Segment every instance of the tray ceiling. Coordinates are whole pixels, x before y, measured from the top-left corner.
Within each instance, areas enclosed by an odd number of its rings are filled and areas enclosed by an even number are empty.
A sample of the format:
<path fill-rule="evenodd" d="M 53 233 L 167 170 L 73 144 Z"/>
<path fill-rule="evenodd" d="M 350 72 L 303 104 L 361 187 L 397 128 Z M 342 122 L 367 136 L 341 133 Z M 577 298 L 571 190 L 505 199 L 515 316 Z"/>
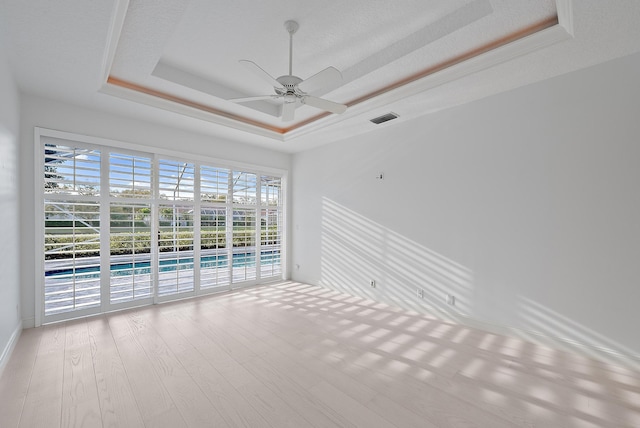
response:
<path fill-rule="evenodd" d="M 301 26 L 294 36 L 293 57 L 293 73 L 304 79 L 331 65 L 342 72 L 342 82 L 312 93 L 352 107 L 452 65 L 558 24 L 555 1 L 472 0 L 404 1 L 391 2 L 363 0 L 346 2 L 335 0 L 320 2 L 313 0 L 280 1 L 276 4 L 249 0 L 218 2 L 195 0 L 188 2 L 131 0 L 121 17 L 121 29 L 113 38 L 115 50 L 108 72 L 107 85 L 116 86 L 155 97 L 176 105 L 186 106 L 211 116 L 210 120 L 223 122 L 246 129 L 283 135 L 331 116 L 313 107 L 303 105 L 297 108 L 294 122 L 283 122 L 280 117 L 282 102 L 278 100 L 236 104 L 227 100 L 234 98 L 273 94 L 273 88 L 242 67 L 238 60 L 247 59 L 255 62 L 274 77 L 288 74 L 289 36 L 283 25 L 286 19 L 295 19 Z"/>
<path fill-rule="evenodd" d="M 407 121 L 438 111 L 640 51 L 640 2 L 633 0 L 606 2 L 599 0 L 430 0 L 354 0 L 349 2 L 298 0 L 251 1 L 173 0 L 66 0 L 60 3 L 47 0 L 0 0 L 0 36 L 8 55 L 11 71 L 22 92 L 152 123 L 158 123 L 227 140 L 242 142 L 287 152 L 297 152 Z M 278 102 L 231 103 L 228 98 L 267 94 L 273 89 L 238 64 L 241 59 L 253 60 L 274 77 L 288 72 L 288 35 L 283 24 L 292 18 L 301 25 L 294 37 L 293 73 L 304 79 L 331 65 L 342 71 L 343 83 L 311 93 L 350 106 L 343 115 L 327 114 L 306 105 L 297 109 L 294 122 L 282 122 Z M 393 112 L 400 118 L 375 126 L 369 119 Z"/>

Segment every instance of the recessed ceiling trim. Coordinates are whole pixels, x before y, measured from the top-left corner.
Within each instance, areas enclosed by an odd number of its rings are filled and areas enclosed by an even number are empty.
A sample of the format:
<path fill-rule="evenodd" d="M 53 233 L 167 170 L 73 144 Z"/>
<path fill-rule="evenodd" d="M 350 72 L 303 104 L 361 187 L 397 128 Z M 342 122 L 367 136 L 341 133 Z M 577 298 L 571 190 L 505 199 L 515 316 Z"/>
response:
<path fill-rule="evenodd" d="M 573 0 L 556 0 L 556 8 L 558 19 L 560 24 L 565 30 L 569 35 L 574 36 L 574 27 L 573 4 Z"/>
<path fill-rule="evenodd" d="M 329 115 L 322 114 L 313 117 L 284 130 L 285 141 L 296 138 L 337 122 L 388 104 L 397 100 L 420 93 L 440 85 L 460 78 L 554 44 L 571 38 L 571 34 L 565 29 L 563 23 L 557 16 L 531 26 L 453 59 L 442 63 L 421 72 L 407 79 L 392 84 L 387 87 L 346 103 L 349 107 L 346 113 L 340 116 L 335 116 L 320 123 L 318 120 Z"/>
<path fill-rule="evenodd" d="M 282 141 L 286 141 L 355 116 L 385 103 L 396 101 L 400 97 L 410 96 L 464 76 L 569 38 L 572 34 L 571 0 L 557 0 L 557 15 L 532 25 L 400 80 L 345 103 L 349 108 L 348 112 L 339 116 L 323 113 L 316 115 L 289 127 L 281 127 L 258 121 L 208 105 L 120 79 L 108 73 L 112 65 L 119 38 L 119 32 L 122 28 L 128 5 L 130 0 L 117 0 L 112 17 L 112 32 L 107 48 L 104 64 L 107 75 L 102 87 L 101 92 L 176 112 L 180 105 L 179 113 L 189 116 Z M 146 96 L 143 101 L 134 96 L 135 92 Z M 108 89 L 115 87 L 125 90 L 116 91 Z M 439 76 L 435 79 L 431 79 L 435 75 Z"/>
<path fill-rule="evenodd" d="M 227 99 L 246 97 L 247 94 L 236 91 L 226 86 L 217 83 L 211 80 L 195 75 L 166 63 L 161 59 L 154 69 L 151 75 L 162 79 L 172 83 L 176 83 L 180 85 L 218 98 Z M 271 103 L 263 101 L 254 101 L 249 104 L 251 108 L 274 117 L 280 117 L 280 107 Z"/>
<path fill-rule="evenodd" d="M 344 79 L 334 86 L 324 87 L 322 91 L 313 95 L 323 95 L 342 86 L 358 79 L 390 63 L 409 55 L 419 49 L 445 37 L 490 15 L 494 12 L 490 0 L 475 0 L 455 10 L 449 14 L 388 46 L 380 48 L 376 53 L 341 71 Z"/>
<path fill-rule="evenodd" d="M 393 83 L 385 87 L 358 98 L 347 103 L 349 107 L 411 83 L 433 74 L 450 68 L 456 65 L 494 50 L 521 39 L 559 24 L 557 16 L 556 16 L 531 25 L 516 32 L 474 49 L 424 70 L 406 78 Z"/>
<path fill-rule="evenodd" d="M 123 28 L 129 4 L 129 0 L 115 0 L 115 4 L 112 13 L 107 40 L 107 44 L 102 61 L 102 72 L 100 85 L 108 80 L 116 53 L 118 44 Z"/>
<path fill-rule="evenodd" d="M 175 112 L 227 126 L 244 131 L 251 132 L 282 141 L 285 130 L 239 116 L 201 104 L 197 103 L 139 85 L 121 80 L 110 76 L 99 92 L 111 95 Z M 183 108 L 178 111 L 179 106 Z"/>

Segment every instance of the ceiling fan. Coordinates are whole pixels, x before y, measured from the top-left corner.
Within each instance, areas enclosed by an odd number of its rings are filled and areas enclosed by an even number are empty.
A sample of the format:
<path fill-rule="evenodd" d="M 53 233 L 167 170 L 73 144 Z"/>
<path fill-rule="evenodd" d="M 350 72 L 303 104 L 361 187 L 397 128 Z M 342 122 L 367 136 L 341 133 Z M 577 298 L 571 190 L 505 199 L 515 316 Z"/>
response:
<path fill-rule="evenodd" d="M 342 78 L 341 72 L 331 66 L 304 80 L 292 74 L 293 34 L 298 30 L 299 25 L 296 21 L 288 20 L 284 25 L 290 36 L 289 49 L 289 74 L 274 78 L 254 62 L 247 60 L 239 60 L 247 69 L 273 86 L 275 94 L 232 99 L 228 101 L 239 103 L 262 100 L 277 99 L 283 100 L 281 117 L 283 121 L 290 121 L 294 119 L 295 109 L 303 104 L 324 110 L 333 113 L 340 114 L 347 110 L 346 105 L 309 95 L 309 93 L 340 82 Z"/>

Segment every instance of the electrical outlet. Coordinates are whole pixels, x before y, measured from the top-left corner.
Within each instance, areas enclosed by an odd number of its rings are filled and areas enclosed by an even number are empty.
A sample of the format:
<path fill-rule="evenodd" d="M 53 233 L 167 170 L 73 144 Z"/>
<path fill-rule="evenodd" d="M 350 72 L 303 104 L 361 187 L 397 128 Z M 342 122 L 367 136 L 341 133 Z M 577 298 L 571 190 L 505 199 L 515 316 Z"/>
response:
<path fill-rule="evenodd" d="M 376 283 L 375 280 L 371 279 L 373 280 L 370 280 L 369 285 L 370 283 L 370 287 L 374 288 L 376 287 Z"/>
<path fill-rule="evenodd" d="M 418 289 L 416 291 L 417 297 L 422 298 L 424 298 L 424 289 L 420 288 L 416 288 Z"/>
<path fill-rule="evenodd" d="M 447 294 L 446 298 L 446 302 L 448 305 L 455 306 L 455 296 L 453 295 Z"/>

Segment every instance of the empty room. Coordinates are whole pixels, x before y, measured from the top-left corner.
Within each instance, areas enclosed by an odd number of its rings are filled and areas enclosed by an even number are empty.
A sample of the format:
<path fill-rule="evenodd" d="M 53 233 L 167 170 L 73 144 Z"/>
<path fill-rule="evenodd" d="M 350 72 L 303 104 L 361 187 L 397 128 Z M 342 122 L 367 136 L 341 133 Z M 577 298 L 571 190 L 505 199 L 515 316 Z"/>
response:
<path fill-rule="evenodd" d="M 75 0 L 0 0 L 0 427 L 201 427 L 640 428 L 640 3 L 635 0 L 517 0 L 355 1 Z"/>

